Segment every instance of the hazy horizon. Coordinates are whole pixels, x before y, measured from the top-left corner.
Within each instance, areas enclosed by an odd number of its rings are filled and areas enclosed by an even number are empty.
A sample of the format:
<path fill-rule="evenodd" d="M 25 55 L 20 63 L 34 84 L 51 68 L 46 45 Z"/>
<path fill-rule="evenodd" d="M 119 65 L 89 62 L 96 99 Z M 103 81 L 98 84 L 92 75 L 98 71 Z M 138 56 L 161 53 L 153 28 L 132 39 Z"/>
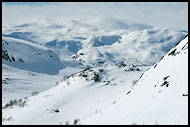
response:
<path fill-rule="evenodd" d="M 136 21 L 142 23 L 149 24 L 147 25 L 166 27 L 176 28 L 188 30 L 188 2 L 2 2 L 2 25 L 15 24 L 20 24 L 36 20 L 42 18 L 46 18 L 52 21 L 57 22 L 61 22 L 71 20 L 86 21 L 94 19 L 98 17 L 106 17 L 119 18 Z"/>

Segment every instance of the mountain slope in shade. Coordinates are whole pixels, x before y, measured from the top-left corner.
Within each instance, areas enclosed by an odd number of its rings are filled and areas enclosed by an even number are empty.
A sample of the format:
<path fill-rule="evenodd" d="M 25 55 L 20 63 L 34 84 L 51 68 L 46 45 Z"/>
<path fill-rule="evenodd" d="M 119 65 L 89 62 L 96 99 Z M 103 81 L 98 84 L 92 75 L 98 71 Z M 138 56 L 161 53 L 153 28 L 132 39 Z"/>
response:
<path fill-rule="evenodd" d="M 52 74 L 56 74 L 58 73 L 60 69 L 64 67 L 64 65 L 61 61 L 57 53 L 51 50 L 46 47 L 31 42 L 13 38 L 9 37 L 3 37 L 2 44 L 2 56 L 4 56 L 4 59 L 2 59 L 2 63 L 5 64 L 22 69 L 27 70 L 28 70 L 40 73 Z"/>

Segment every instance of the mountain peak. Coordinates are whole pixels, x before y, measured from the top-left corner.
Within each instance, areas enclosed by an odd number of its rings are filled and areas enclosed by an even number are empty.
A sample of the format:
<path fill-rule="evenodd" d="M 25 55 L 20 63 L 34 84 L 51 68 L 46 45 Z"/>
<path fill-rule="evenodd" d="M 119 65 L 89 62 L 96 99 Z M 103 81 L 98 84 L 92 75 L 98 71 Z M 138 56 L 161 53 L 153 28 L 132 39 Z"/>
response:
<path fill-rule="evenodd" d="M 102 28 L 113 29 L 120 29 L 135 30 L 149 29 L 153 27 L 152 26 L 145 24 L 140 23 L 130 20 L 123 19 L 119 18 L 107 17 L 99 17 L 93 20 L 89 21 L 89 23 Z"/>

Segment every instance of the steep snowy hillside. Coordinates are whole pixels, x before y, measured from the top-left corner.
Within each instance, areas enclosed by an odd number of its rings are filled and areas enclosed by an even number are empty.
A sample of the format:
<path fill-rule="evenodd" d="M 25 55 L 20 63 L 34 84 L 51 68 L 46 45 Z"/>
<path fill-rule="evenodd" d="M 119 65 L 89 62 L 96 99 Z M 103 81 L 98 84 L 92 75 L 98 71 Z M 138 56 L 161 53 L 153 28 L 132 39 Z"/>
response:
<path fill-rule="evenodd" d="M 88 68 L 78 73 L 65 77 L 54 87 L 44 92 L 32 97 L 18 100 L 11 101 L 3 105 L 3 124 L 60 124 L 58 125 L 67 124 L 187 124 L 188 122 L 188 66 L 188 36 L 173 48 L 157 63 L 142 75 L 141 75 L 148 67 L 142 67 L 136 68 L 133 66 L 130 70 L 122 64 L 115 66 L 108 65 L 104 68 Z M 136 77 L 140 77 L 139 80 L 137 81 Z"/>
<path fill-rule="evenodd" d="M 157 63 L 151 67 L 148 71 L 143 74 L 135 85 L 131 89 L 126 91 L 125 95 L 124 95 L 119 99 L 115 100 L 116 103 L 104 109 L 102 114 L 95 115 L 84 122 L 84 124 L 92 124 L 90 123 L 97 124 L 180 124 L 184 125 L 184 124 L 188 125 L 188 36 L 173 48 Z"/>
<path fill-rule="evenodd" d="M 60 60 L 60 59 L 57 54 L 53 51 L 45 47 L 31 42 L 13 38 L 9 37 L 3 37 L 2 40 L 2 63 L 5 64 L 18 68 L 26 70 L 28 70 L 40 73 L 52 74 L 56 74 L 58 73 L 60 69 L 64 67 L 64 65 Z"/>

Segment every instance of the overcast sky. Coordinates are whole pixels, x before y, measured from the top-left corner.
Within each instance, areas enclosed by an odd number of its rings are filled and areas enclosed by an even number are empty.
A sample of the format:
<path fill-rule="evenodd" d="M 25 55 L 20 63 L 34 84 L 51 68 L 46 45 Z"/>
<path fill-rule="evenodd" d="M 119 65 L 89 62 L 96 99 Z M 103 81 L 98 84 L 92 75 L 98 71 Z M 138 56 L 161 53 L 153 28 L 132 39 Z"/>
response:
<path fill-rule="evenodd" d="M 121 18 L 131 20 L 148 24 L 154 26 L 163 26 L 188 30 L 188 3 L 186 2 L 128 2 L 78 2 L 80 3 L 74 2 L 36 2 L 38 3 L 32 2 L 2 2 L 2 17 L 3 25 L 8 24 L 17 23 L 19 24 L 29 22 L 44 17 L 56 22 L 67 21 L 73 19 L 81 21 L 91 20 L 101 16 L 108 17 Z"/>

